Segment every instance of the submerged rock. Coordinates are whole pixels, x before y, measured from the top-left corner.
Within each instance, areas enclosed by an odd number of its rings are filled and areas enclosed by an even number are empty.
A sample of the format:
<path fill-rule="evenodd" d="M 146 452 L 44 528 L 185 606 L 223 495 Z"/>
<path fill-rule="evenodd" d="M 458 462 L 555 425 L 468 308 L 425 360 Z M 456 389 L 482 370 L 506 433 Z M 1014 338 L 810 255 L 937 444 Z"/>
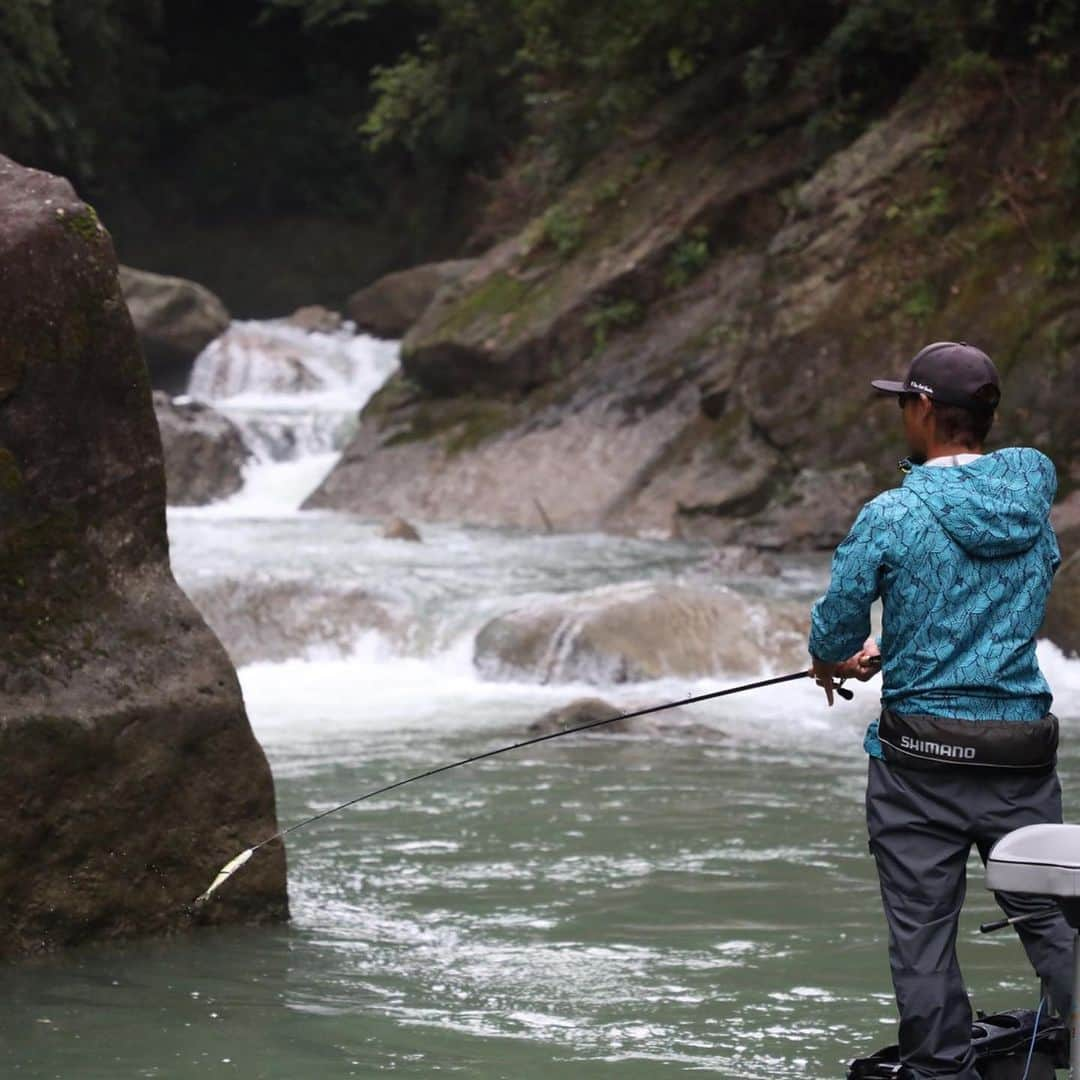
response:
<path fill-rule="evenodd" d="M 325 389 L 321 372 L 315 369 L 305 349 L 307 337 L 298 327 L 285 334 L 263 323 L 240 321 L 233 324 L 200 354 L 191 374 L 190 393 L 200 399 L 215 400 L 251 393 L 269 395 L 294 394 Z"/>
<path fill-rule="evenodd" d="M 236 674 L 226 654 L 171 575 L 165 526 L 165 481 L 149 381 L 120 287 L 110 237 L 66 181 L 0 159 L 0 604 L 0 792 L 0 833 L 4 837 L 0 871 L 0 954 L 17 955 L 98 939 L 171 931 L 191 925 L 190 904 L 226 860 L 277 829 L 271 774 L 247 720 Z M 261 851 L 199 917 L 214 922 L 278 920 L 287 914 L 284 851 L 277 845 Z"/>
<path fill-rule="evenodd" d="M 316 589 L 309 583 L 227 579 L 189 586 L 191 597 L 238 667 L 260 661 L 277 662 L 304 655 L 311 647 L 330 648 L 346 654 L 366 631 L 394 640 L 403 636 L 399 622 L 384 603 L 363 588 L 349 587 Z"/>
<path fill-rule="evenodd" d="M 677 709 L 639 717 L 623 717 L 623 714 L 636 711 L 634 706 L 619 709 L 600 698 L 581 698 L 549 711 L 530 724 L 527 729 L 530 735 L 552 734 L 599 721 L 612 721 L 598 724 L 591 732 L 581 733 L 615 734 L 705 737 L 712 739 L 723 738 L 717 730 L 679 716 Z"/>
<path fill-rule="evenodd" d="M 153 387 L 175 394 L 183 393 L 186 389 L 193 362 L 201 351 L 228 328 L 231 319 L 223 303 L 205 287 L 189 280 L 120 266 L 119 276 L 124 298 L 146 357 Z"/>
<path fill-rule="evenodd" d="M 383 276 L 370 285 L 353 294 L 347 302 L 346 311 L 358 329 L 381 338 L 400 339 L 418 322 L 441 289 L 458 281 L 473 268 L 477 260 L 463 259 L 424 264 Z"/>
<path fill-rule="evenodd" d="M 422 538 L 417 529 L 402 517 L 394 517 L 386 523 L 381 534 L 384 539 L 401 540 L 412 542 L 421 542 Z"/>
<path fill-rule="evenodd" d="M 544 683 L 582 681 L 600 685 L 657 679 L 668 676 L 691 678 L 732 671 L 758 672 L 766 665 L 797 666 L 805 660 L 805 635 L 800 621 L 806 618 L 791 610 L 754 604 L 732 590 L 696 588 L 672 584 L 634 583 L 599 588 L 575 595 L 541 601 L 497 617 L 482 628 L 475 641 L 474 662 L 480 673 L 488 679 L 531 680 Z"/>
<path fill-rule="evenodd" d="M 616 721 L 612 719 L 621 715 L 621 710 L 600 698 L 581 698 L 564 705 L 550 710 L 528 725 L 528 732 L 534 735 L 551 733 L 599 721 L 611 720 L 614 722 L 601 725 L 596 730 L 600 731 L 627 730 L 627 721 Z"/>
<path fill-rule="evenodd" d="M 227 418 L 209 406 L 198 402 L 176 403 L 164 392 L 156 391 L 152 398 L 161 436 L 166 476 L 167 500 L 170 505 L 202 505 L 222 499 L 239 491 L 243 485 L 243 468 L 250 455 L 238 428 Z"/>
<path fill-rule="evenodd" d="M 781 568 L 776 558 L 766 552 L 744 545 L 729 544 L 719 546 L 710 554 L 707 565 L 710 573 L 722 579 L 778 576 Z"/>
<path fill-rule="evenodd" d="M 287 322 L 309 333 L 336 333 L 342 329 L 344 320 L 340 313 L 326 308 L 320 305 L 310 305 L 299 308 L 290 315 Z"/>

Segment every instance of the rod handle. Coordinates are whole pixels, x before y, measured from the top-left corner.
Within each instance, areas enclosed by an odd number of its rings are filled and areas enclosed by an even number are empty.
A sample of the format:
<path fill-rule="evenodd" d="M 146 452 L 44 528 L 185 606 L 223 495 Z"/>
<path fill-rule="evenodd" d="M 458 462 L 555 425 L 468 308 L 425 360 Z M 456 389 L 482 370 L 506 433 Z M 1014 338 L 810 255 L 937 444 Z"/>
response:
<path fill-rule="evenodd" d="M 979 928 L 980 933 L 992 933 L 1010 926 L 1014 926 L 1035 918 L 1057 911 L 1056 905 L 1049 905 L 1043 908 L 1017 916 L 997 920 L 981 924 Z"/>

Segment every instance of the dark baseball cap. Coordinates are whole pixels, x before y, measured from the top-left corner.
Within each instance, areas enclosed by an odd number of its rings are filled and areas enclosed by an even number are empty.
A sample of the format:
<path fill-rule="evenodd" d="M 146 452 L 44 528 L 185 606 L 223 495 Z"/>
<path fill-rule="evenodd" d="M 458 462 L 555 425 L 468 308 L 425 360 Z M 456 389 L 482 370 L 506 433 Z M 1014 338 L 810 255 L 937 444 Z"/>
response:
<path fill-rule="evenodd" d="M 906 379 L 902 382 L 887 380 L 872 380 L 873 387 L 882 392 L 892 394 L 925 394 L 932 401 L 969 408 L 980 409 L 995 408 L 1000 397 L 1000 382 L 997 370 L 987 354 L 966 342 L 935 342 L 923 348 L 911 361 Z"/>

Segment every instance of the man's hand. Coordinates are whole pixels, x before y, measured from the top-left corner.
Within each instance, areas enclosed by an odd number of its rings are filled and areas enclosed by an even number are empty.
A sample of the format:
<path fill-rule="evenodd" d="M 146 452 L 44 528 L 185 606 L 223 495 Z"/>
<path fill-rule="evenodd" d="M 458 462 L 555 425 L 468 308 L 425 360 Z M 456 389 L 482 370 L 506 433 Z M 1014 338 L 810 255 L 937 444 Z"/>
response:
<path fill-rule="evenodd" d="M 880 651 L 875 640 L 871 637 L 866 640 L 862 650 L 846 660 L 838 663 L 832 663 L 812 658 L 812 673 L 818 685 L 824 689 L 829 707 L 834 704 L 834 694 L 840 682 L 848 678 L 855 678 L 861 681 L 867 681 L 880 670 Z"/>
<path fill-rule="evenodd" d="M 839 684 L 836 680 L 840 679 L 839 670 L 842 664 L 826 662 L 813 657 L 811 670 L 817 684 L 824 689 L 829 707 L 834 705 L 834 693 Z"/>
<path fill-rule="evenodd" d="M 863 650 L 837 665 L 837 675 L 842 678 L 853 678 L 863 682 L 867 681 L 880 671 L 881 661 L 881 654 L 875 639 L 871 637 L 864 642 Z"/>

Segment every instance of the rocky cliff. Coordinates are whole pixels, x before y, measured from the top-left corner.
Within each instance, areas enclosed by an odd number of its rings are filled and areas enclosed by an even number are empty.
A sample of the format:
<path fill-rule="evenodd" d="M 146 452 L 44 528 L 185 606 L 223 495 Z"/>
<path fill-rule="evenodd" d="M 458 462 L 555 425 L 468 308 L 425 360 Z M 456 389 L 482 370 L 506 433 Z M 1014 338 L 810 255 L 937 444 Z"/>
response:
<path fill-rule="evenodd" d="M 276 830 L 273 786 L 266 760 L 249 727 L 234 670 L 221 647 L 170 575 L 162 456 L 147 374 L 118 284 L 116 261 L 108 233 L 65 181 L 0 158 L 0 608 L 0 836 L 0 954 L 17 954 L 114 936 L 167 931 L 189 924 L 186 907 L 230 855 Z M 278 847 L 237 877 L 205 916 L 215 921 L 276 919 L 286 914 L 284 853 Z"/>
<path fill-rule="evenodd" d="M 791 95 L 766 105 L 741 105 L 689 131 L 677 114 L 660 112 L 592 163 L 542 216 L 488 252 L 455 288 L 444 291 L 405 339 L 402 372 L 370 403 L 358 436 L 309 505 L 347 508 L 358 513 L 539 527 L 546 515 L 556 527 L 668 533 L 786 549 L 826 547 L 842 536 L 861 500 L 893 481 L 902 447 L 894 403 L 873 400 L 868 379 L 902 373 L 917 347 L 941 337 L 976 341 L 995 357 L 1004 375 L 1004 400 L 995 439 L 1037 445 L 1057 459 L 1066 491 L 1079 478 L 1075 410 L 1080 392 L 1080 237 L 1075 207 L 1080 182 L 1079 139 L 1069 134 L 1076 98 L 1033 67 L 988 74 L 926 74 L 875 126 L 828 155 L 804 133 L 811 104 Z"/>

